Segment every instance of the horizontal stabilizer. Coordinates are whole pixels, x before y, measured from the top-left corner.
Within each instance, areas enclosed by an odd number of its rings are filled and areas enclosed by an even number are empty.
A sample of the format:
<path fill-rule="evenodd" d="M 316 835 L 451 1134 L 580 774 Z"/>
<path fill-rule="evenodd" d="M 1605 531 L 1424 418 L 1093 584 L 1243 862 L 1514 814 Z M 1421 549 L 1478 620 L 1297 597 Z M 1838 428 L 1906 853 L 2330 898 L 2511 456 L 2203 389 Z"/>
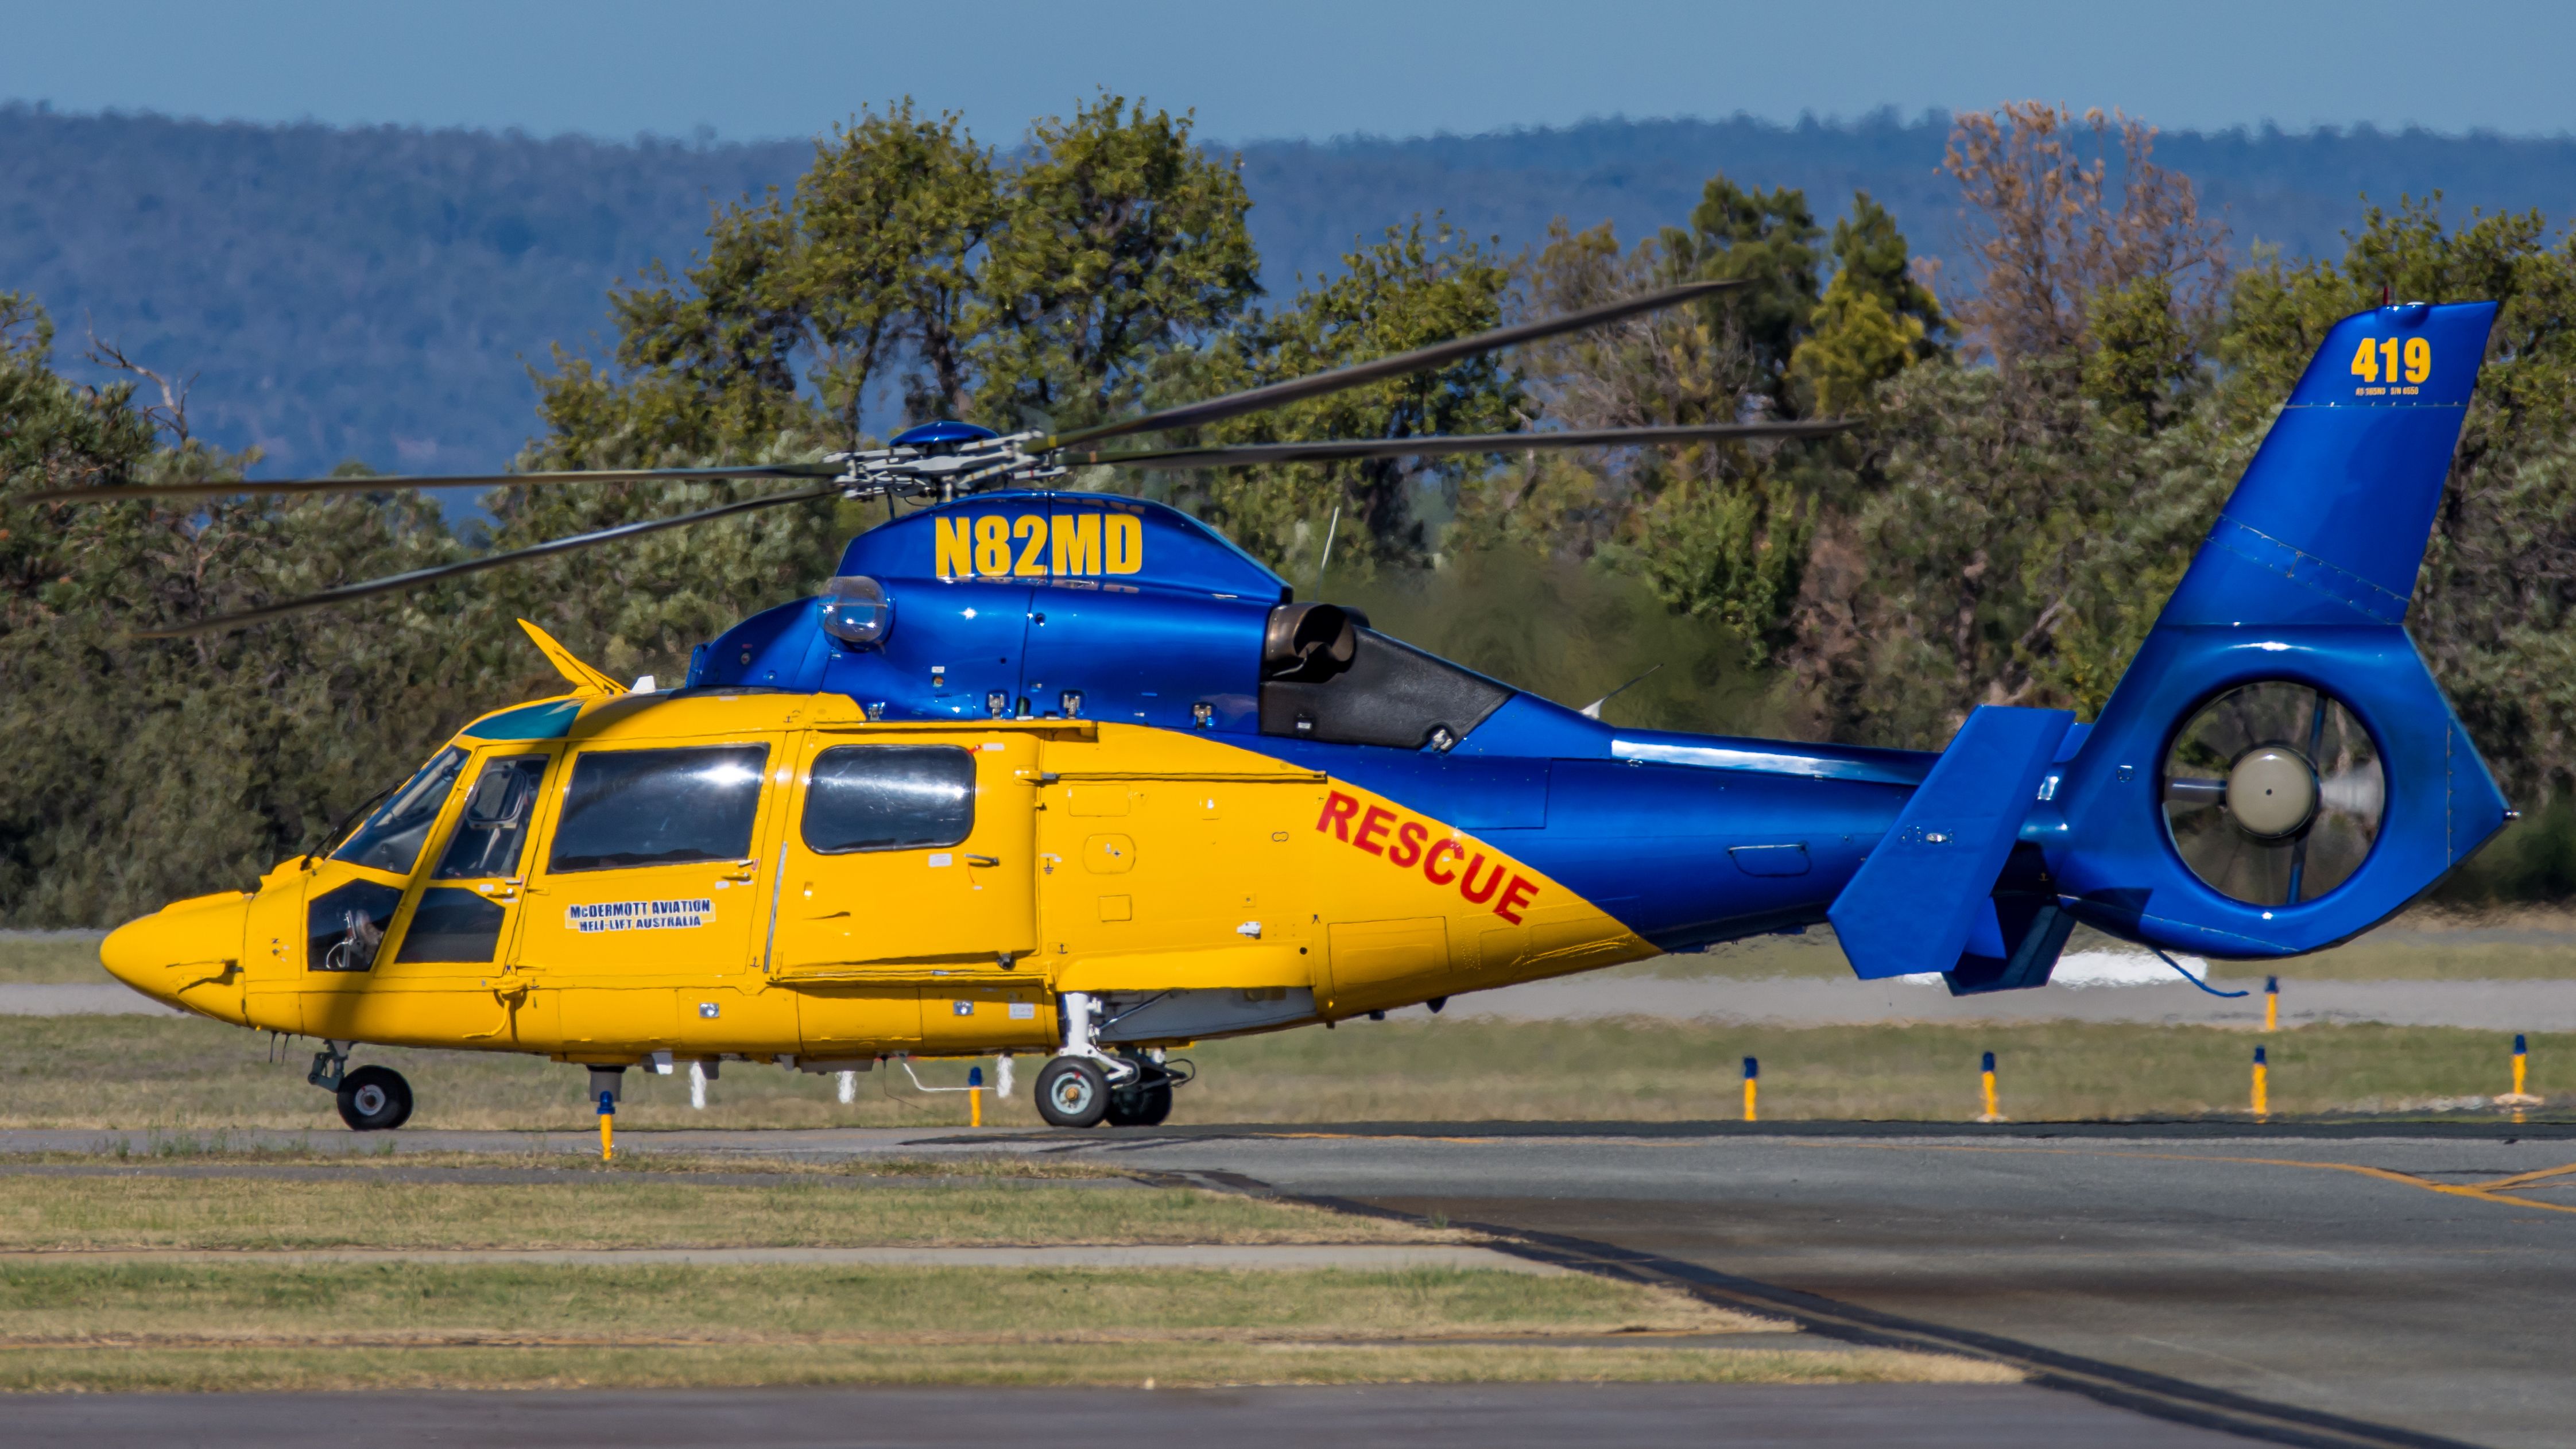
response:
<path fill-rule="evenodd" d="M 2073 719 L 2068 711 L 1989 706 L 1975 710 L 1828 912 L 1848 959 L 1862 979 L 1951 971 L 1969 953 L 1972 939 L 2000 955 L 2005 951 L 1993 893 L 2036 797 L 2037 789 Z"/>

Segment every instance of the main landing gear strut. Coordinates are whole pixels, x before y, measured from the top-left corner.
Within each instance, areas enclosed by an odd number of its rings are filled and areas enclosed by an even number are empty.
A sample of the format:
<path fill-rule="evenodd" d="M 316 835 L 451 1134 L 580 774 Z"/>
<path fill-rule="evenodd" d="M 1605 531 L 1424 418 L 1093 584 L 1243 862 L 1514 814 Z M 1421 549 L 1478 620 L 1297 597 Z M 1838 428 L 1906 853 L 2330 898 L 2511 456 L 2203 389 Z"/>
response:
<path fill-rule="evenodd" d="M 1165 1121 L 1171 1110 L 1173 1089 L 1190 1078 L 1166 1062 L 1162 1050 L 1106 1052 L 1096 1043 L 1094 1016 L 1098 1003 L 1086 993 L 1065 993 L 1059 1013 L 1066 1031 L 1063 1051 L 1038 1073 L 1034 1093 L 1041 1116 L 1053 1126 L 1085 1128 L 1105 1123 L 1115 1126 L 1153 1126 Z"/>
<path fill-rule="evenodd" d="M 397 1072 L 380 1065 L 367 1065 L 350 1072 L 347 1068 L 348 1043 L 325 1040 L 325 1050 L 315 1054 L 307 1082 L 334 1093 L 339 1114 L 353 1131 L 391 1130 L 404 1125 L 413 1110 L 413 1096 L 407 1081 Z"/>

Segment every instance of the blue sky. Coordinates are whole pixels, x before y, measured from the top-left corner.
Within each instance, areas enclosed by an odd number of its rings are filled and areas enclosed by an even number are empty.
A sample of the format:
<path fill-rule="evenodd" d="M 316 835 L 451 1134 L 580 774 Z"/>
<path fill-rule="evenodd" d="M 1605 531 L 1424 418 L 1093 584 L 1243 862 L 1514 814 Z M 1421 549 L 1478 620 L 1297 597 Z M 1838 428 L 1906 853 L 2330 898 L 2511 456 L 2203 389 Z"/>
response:
<path fill-rule="evenodd" d="M 2576 90 L 2564 77 L 2576 44 L 2576 4 L 2450 3 L 2100 3 L 1639 0 L 1490 0 L 1453 4 L 1328 0 L 1272 5 L 1095 0 L 1085 3 L 814 3 L 810 0 L 453 0 L 404 5 L 294 0 L 126 0 L 103 6 L 0 0 L 0 97 L 73 111 L 140 110 L 218 119 L 466 126 L 623 137 L 642 132 L 741 139 L 811 135 L 865 103 L 908 93 L 930 107 L 956 109 L 995 141 L 1103 86 L 1199 113 L 1203 134 L 1221 140 L 1474 132 L 1612 116 L 1852 117 L 1878 107 L 1968 109 L 2026 97 L 2126 109 L 2168 128 L 2377 124 L 2548 136 L 2576 130 Z"/>

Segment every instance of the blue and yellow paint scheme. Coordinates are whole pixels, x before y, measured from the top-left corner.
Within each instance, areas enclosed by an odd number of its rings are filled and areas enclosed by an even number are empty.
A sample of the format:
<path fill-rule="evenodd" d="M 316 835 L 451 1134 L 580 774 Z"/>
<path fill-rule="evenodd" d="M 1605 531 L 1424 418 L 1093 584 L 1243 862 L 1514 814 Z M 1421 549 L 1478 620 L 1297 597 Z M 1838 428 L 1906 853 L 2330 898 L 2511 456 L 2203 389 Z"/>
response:
<path fill-rule="evenodd" d="M 698 650 L 682 689 L 631 693 L 532 630 L 572 690 L 480 717 L 331 855 L 283 862 L 250 890 L 179 902 L 110 936 L 106 965 L 140 990 L 216 1019 L 328 1039 L 527 1052 L 610 1066 L 661 1053 L 829 1064 L 883 1055 L 1052 1050 L 1068 999 L 1099 1003 L 1099 1042 L 1139 1047 L 1341 1018 L 1830 920 L 1860 975 L 1942 972 L 1959 991 L 2040 985 L 2076 921 L 2155 946 L 2252 959 L 2306 952 L 2366 930 L 2471 854 L 2510 813 L 2402 627 L 2409 595 L 2494 312 L 2489 304 L 2384 307 L 2344 320 L 2329 337 L 2097 722 L 2046 710 L 1980 708 L 1940 754 L 1622 729 L 1410 648 L 1351 611 L 1297 602 L 1283 580 L 1202 523 L 1158 504 L 1087 493 L 993 493 L 922 511 L 853 539 L 830 589 L 751 617 Z M 2219 891 L 2183 861 L 2162 813 L 2160 767 L 2185 719 L 2227 690 L 2265 680 L 2313 685 L 2354 711 L 2387 777 L 2375 844 L 2346 880 L 2310 898 L 2263 904 Z M 635 851 L 569 845 L 567 821 L 653 752 L 701 770 L 721 832 L 634 819 Z M 817 810 L 949 802 L 882 837 L 817 835 Z M 864 628 L 834 614 L 849 599 L 866 603 Z"/>
<path fill-rule="evenodd" d="M 1640 826 L 1769 800 L 1807 813 L 1833 799 L 1856 842 L 1881 832 L 1906 792 L 1889 783 L 1760 775 L 1727 781 L 1698 766 L 1604 756 L 1538 767 L 1467 757 L 1337 774 L 1325 744 L 1262 748 L 1214 733 L 1091 720 L 873 721 L 847 696 L 717 688 L 649 695 L 587 691 L 501 710 L 467 725 L 431 764 L 444 792 L 409 858 L 370 858 L 363 828 L 335 856 L 286 861 L 251 890 L 183 901 L 114 932 L 102 952 L 111 971 L 148 994 L 235 1024 L 337 1040 L 545 1053 L 571 1062 L 630 1063 L 653 1053 L 836 1061 L 878 1055 L 1048 1050 L 1060 994 L 1156 1000 L 1115 1040 L 1149 1044 L 1324 1020 L 1645 957 L 1677 944 L 1816 915 L 1861 846 L 1784 840 L 1780 830 L 1661 831 L 1651 869 L 1634 868 Z M 590 755 L 741 747 L 761 754 L 758 805 L 741 855 L 563 870 L 553 849 L 576 764 Z M 925 846 L 819 853 L 800 828 L 823 752 L 857 746 L 951 749 L 973 761 L 973 823 L 960 837 Z M 512 769 L 535 778 L 523 850 L 495 875 L 448 869 L 480 781 Z M 415 944 L 460 919 L 443 897 L 465 897 L 492 924 L 468 946 Z M 351 900 L 368 926 L 351 941 Z"/>

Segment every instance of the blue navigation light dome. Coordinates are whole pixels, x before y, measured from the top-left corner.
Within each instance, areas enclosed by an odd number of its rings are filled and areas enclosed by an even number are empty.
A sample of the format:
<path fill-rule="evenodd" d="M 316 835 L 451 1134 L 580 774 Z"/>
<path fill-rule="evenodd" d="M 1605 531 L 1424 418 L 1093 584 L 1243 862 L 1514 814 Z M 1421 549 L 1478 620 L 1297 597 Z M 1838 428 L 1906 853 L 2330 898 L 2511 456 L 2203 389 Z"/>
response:
<path fill-rule="evenodd" d="M 915 426 L 895 436 L 891 445 L 902 447 L 926 447 L 957 444 L 992 439 L 1000 435 L 993 431 L 976 425 L 950 420 L 941 420 Z"/>

